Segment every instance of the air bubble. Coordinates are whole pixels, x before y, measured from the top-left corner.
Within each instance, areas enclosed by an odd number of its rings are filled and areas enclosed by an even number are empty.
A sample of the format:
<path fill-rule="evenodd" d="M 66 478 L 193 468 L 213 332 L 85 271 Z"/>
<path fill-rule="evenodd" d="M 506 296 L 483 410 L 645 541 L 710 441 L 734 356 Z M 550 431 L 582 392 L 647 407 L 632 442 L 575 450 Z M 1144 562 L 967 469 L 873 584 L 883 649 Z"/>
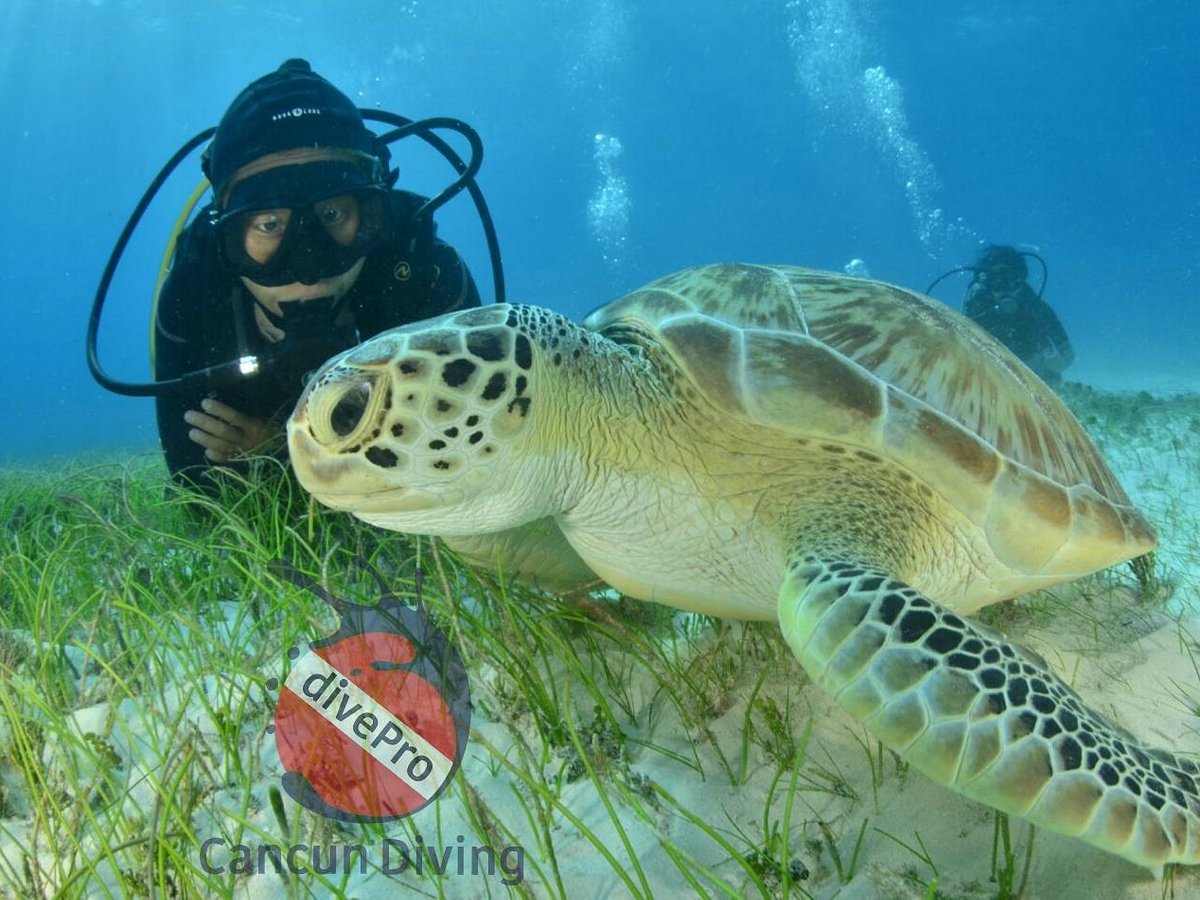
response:
<path fill-rule="evenodd" d="M 630 204 L 627 181 L 619 169 L 619 160 L 623 152 L 623 147 L 616 135 L 596 134 L 594 138 L 593 158 L 599 175 L 597 187 L 588 203 L 587 212 L 589 227 L 593 238 L 599 246 L 605 261 L 614 265 L 620 263 L 627 240 Z"/>
<path fill-rule="evenodd" d="M 962 239 L 977 245 L 979 236 L 958 218 L 948 225 L 934 198 L 942 186 L 934 166 L 913 135 L 907 122 L 902 87 L 883 67 L 866 64 L 872 50 L 863 21 L 867 15 L 855 0 L 790 0 L 786 7 L 790 18 L 786 34 L 795 64 L 796 79 L 814 109 L 820 111 L 825 129 L 852 134 L 874 143 L 902 187 L 922 247 L 933 257 L 945 255 Z"/>

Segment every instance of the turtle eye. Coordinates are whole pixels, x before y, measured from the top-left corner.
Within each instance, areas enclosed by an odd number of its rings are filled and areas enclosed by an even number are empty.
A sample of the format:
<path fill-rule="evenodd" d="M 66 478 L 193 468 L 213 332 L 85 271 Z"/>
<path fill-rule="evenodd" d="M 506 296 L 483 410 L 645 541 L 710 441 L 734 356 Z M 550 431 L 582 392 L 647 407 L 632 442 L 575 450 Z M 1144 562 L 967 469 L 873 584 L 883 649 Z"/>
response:
<path fill-rule="evenodd" d="M 350 387 L 334 405 L 330 412 L 330 426 L 338 437 L 344 438 L 353 432 L 361 422 L 369 401 L 371 388 L 369 384 L 364 382 L 358 382 Z"/>
<path fill-rule="evenodd" d="M 339 445 L 361 431 L 373 405 L 373 393 L 378 382 L 374 376 L 359 372 L 346 373 L 314 386 L 307 399 L 310 421 L 310 433 L 320 443 L 328 445 Z"/>

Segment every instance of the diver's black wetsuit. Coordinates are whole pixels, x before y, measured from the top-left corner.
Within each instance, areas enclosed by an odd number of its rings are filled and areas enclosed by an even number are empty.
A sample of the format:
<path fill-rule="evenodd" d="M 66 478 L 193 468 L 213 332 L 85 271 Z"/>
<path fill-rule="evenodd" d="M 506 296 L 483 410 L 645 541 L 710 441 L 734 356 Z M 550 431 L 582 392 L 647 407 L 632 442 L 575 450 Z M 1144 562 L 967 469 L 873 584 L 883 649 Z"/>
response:
<path fill-rule="evenodd" d="M 154 377 L 159 381 L 254 354 L 260 363 L 257 373 L 212 390 L 201 387 L 191 394 L 158 396 L 156 403 L 158 430 L 169 471 L 175 480 L 205 487 L 208 479 L 198 477 L 213 464 L 204 456 L 205 449 L 188 438 L 191 427 L 182 418 L 187 410 L 199 410 L 201 400 L 210 396 L 244 414 L 280 424 L 301 395 L 306 376 L 331 356 L 389 328 L 480 304 L 479 293 L 467 267 L 455 249 L 434 237 L 434 224 L 396 235 L 390 242 L 369 252 L 360 276 L 339 304 L 334 327 L 319 338 L 271 343 L 260 332 L 254 317 L 255 301 L 238 278 L 226 272 L 219 261 L 215 230 L 206 209 L 181 233 L 171 271 L 160 294 L 156 320 Z M 391 222 L 407 223 L 425 199 L 409 192 L 391 191 Z"/>
<path fill-rule="evenodd" d="M 1013 290 L 999 293 L 979 281 L 971 286 L 964 302 L 964 313 L 998 339 L 1023 361 L 1045 379 L 1049 374 L 1057 378 L 1058 372 L 1046 370 L 1040 361 L 1046 356 L 1073 356 L 1068 337 L 1059 319 L 1051 307 L 1039 297 L 1027 283 L 1021 282 Z"/>

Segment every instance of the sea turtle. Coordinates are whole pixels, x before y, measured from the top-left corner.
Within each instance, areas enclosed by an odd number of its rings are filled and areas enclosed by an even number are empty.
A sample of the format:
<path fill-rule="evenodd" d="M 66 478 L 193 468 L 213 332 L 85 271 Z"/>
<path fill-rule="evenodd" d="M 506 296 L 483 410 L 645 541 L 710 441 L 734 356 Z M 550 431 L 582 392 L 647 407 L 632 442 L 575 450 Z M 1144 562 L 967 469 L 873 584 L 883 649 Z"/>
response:
<path fill-rule="evenodd" d="M 440 536 L 475 562 L 549 589 L 563 590 L 600 580 L 630 596 L 712 615 L 777 621 L 808 676 L 886 745 L 934 780 L 972 798 L 1153 868 L 1167 862 L 1200 863 L 1200 766 L 1178 755 L 1144 746 L 1088 708 L 1039 656 L 962 617 L 984 605 L 1081 576 L 1152 550 L 1155 536 L 1064 404 L 1004 348 L 973 324 L 935 301 L 887 284 L 792 267 L 716 264 L 670 275 L 601 308 L 579 324 L 541 307 L 494 304 L 388 331 L 332 360 L 314 377 L 288 423 L 290 456 L 300 482 L 322 502 L 385 528 Z"/>

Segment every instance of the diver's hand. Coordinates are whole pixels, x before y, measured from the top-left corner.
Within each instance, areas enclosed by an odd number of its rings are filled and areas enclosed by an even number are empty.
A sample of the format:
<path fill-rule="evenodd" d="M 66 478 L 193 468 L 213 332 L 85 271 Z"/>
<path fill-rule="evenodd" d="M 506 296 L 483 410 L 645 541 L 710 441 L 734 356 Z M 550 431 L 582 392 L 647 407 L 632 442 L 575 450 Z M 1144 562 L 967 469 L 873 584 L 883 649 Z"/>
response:
<path fill-rule="evenodd" d="M 285 332 L 273 324 L 264 311 L 261 305 L 257 303 L 254 306 L 254 313 L 256 324 L 261 334 L 269 341 L 273 343 L 277 343 L 285 337 Z"/>
<path fill-rule="evenodd" d="M 184 420 L 192 427 L 188 435 L 190 439 L 206 449 L 205 457 L 214 462 L 227 462 L 253 450 L 263 443 L 270 433 L 266 422 L 244 414 L 214 399 L 207 398 L 201 401 L 201 411 L 190 410 L 185 413 Z"/>

